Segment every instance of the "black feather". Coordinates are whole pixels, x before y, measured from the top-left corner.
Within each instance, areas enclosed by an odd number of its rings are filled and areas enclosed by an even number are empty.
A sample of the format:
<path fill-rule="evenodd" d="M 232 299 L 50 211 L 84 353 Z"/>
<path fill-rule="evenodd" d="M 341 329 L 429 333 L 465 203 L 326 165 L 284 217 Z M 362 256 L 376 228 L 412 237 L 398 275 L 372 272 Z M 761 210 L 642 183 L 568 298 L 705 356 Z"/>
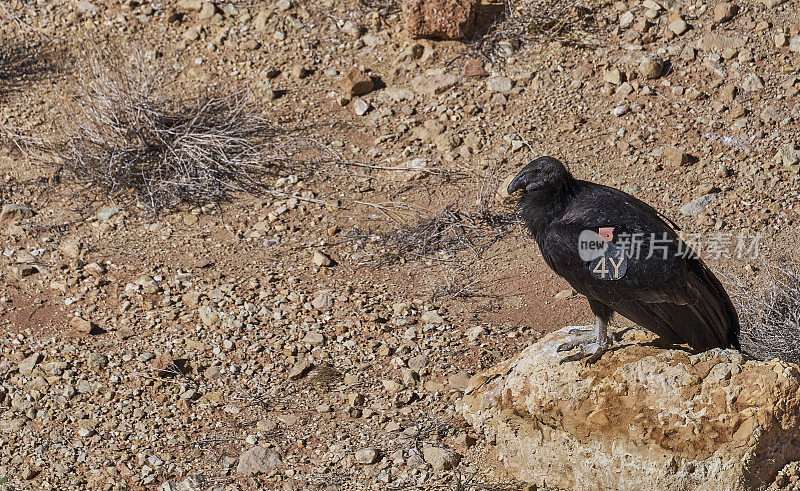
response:
<path fill-rule="evenodd" d="M 687 344 L 698 351 L 719 347 L 738 347 L 739 322 L 736 312 L 721 283 L 689 247 L 685 244 L 663 216 L 651 206 L 622 191 L 605 186 L 575 179 L 559 161 L 550 157 L 540 157 L 525 167 L 508 186 L 509 193 L 521 190 L 521 213 L 539 246 L 545 261 L 555 272 L 567 280 L 575 290 L 587 296 L 594 313 L 607 321 L 613 311 L 675 344 Z M 640 253 L 627 258 L 627 272 L 617 280 L 601 279 L 592 275 L 589 264 L 579 254 L 578 237 L 585 229 L 597 232 L 600 227 L 614 227 L 614 245 L 623 246 L 620 238 L 636 237 L 640 247 Z"/>

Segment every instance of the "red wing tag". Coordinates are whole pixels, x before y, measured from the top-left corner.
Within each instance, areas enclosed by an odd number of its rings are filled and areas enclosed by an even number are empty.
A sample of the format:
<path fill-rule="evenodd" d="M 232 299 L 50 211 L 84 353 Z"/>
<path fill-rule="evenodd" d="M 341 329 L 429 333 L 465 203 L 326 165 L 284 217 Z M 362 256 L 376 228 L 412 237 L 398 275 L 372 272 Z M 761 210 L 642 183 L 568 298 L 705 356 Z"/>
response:
<path fill-rule="evenodd" d="M 589 264 L 590 272 L 594 277 L 604 280 L 617 280 L 623 277 L 627 270 L 627 258 L 622 249 L 617 246 L 612 242 L 608 242 L 605 250 L 602 255 L 592 260 Z"/>
<path fill-rule="evenodd" d="M 601 227 L 598 229 L 598 233 L 605 242 L 611 242 L 613 239 L 614 227 Z"/>

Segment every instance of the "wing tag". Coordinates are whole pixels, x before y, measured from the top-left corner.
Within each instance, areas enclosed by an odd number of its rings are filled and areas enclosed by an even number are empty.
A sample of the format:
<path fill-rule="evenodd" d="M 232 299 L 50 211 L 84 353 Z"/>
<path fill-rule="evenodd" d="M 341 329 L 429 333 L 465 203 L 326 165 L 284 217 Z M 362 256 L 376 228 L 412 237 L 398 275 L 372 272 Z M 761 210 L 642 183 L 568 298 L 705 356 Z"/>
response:
<path fill-rule="evenodd" d="M 606 246 L 601 255 L 590 261 L 589 265 L 590 273 L 595 277 L 602 280 L 617 280 L 623 277 L 627 270 L 627 263 L 628 259 L 621 248 L 609 241 Z"/>

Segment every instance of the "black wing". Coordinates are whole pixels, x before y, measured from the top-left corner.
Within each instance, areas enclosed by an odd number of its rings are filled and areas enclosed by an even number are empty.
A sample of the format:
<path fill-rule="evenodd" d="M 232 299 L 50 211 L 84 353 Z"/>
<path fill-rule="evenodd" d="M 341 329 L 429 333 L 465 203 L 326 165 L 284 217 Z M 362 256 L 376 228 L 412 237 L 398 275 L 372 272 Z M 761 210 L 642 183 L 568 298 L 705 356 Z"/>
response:
<path fill-rule="evenodd" d="M 652 207 L 622 191 L 581 181 L 581 189 L 560 218 L 551 223 L 548 232 L 540 244 L 545 261 L 577 291 L 611 308 L 618 313 L 674 343 L 686 343 L 696 349 L 704 350 L 716 347 L 738 346 L 738 319 L 729 298 L 721 284 L 711 272 L 680 239 L 674 229 L 667 224 Z M 601 227 L 614 227 L 614 243 L 622 248 L 627 238 L 629 252 L 635 253 L 627 259 L 627 272 L 618 280 L 599 279 L 591 274 L 589 263 L 582 260 L 578 251 L 578 237 L 585 229 L 596 231 Z"/>

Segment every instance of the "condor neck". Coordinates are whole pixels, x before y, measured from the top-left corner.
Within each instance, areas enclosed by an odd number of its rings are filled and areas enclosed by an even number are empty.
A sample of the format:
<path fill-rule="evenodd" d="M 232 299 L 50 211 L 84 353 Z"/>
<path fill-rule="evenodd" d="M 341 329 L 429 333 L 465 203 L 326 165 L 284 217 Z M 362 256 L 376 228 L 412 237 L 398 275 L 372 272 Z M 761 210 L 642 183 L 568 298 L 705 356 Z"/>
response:
<path fill-rule="evenodd" d="M 522 202 L 522 214 L 526 224 L 533 234 L 536 240 L 541 243 L 547 233 L 552 222 L 562 215 L 572 198 L 575 191 L 577 182 L 572 179 L 558 188 L 550 192 L 541 192 L 531 195 L 526 196 Z"/>

